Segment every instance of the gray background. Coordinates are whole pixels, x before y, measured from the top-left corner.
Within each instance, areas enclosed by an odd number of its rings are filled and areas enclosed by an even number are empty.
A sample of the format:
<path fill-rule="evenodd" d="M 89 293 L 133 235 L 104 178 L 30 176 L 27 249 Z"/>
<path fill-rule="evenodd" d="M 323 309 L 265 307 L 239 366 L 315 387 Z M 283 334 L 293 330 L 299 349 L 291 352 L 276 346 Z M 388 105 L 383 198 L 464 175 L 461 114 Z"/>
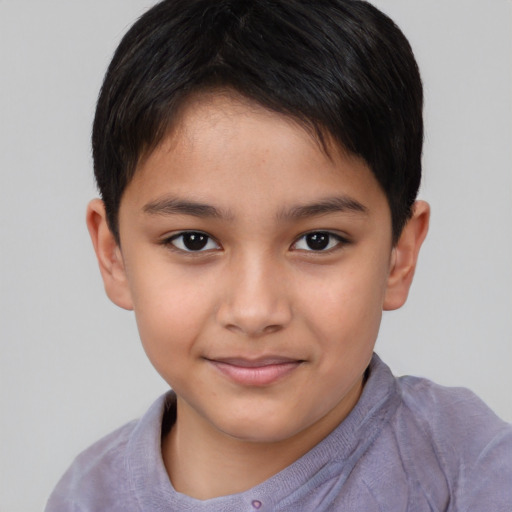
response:
<path fill-rule="evenodd" d="M 96 96 L 111 53 L 130 23 L 154 2 L 139 0 L 115 0 L 76 2 L 65 0 L 28 1 L 0 0 L 0 292 L 0 476 L 0 512 L 40 511 L 50 491 L 75 454 L 102 435 L 142 413 L 167 386 L 147 362 L 137 336 L 133 315 L 110 305 L 104 293 L 84 223 L 85 205 L 95 193 L 91 169 L 89 135 Z M 426 92 L 426 119 L 425 176 L 421 197 L 432 203 L 433 219 L 409 302 L 402 310 L 385 314 L 377 350 L 397 374 L 408 373 L 429 377 L 443 384 L 470 386 L 502 417 L 512 422 L 512 169 L 512 2 L 506 0 L 380 0 L 376 3 L 397 21 L 411 41 L 422 70 Z"/>

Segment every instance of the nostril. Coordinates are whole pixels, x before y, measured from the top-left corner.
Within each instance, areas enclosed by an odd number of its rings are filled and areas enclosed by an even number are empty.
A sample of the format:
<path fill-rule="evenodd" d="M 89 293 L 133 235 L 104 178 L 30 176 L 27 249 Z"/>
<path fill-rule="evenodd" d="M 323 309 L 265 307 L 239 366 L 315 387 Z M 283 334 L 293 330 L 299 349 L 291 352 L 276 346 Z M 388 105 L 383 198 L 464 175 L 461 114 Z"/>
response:
<path fill-rule="evenodd" d="M 265 327 L 262 331 L 263 334 L 270 334 L 278 331 L 282 329 L 282 327 L 283 326 L 275 324 L 277 325 L 270 325 Z"/>
<path fill-rule="evenodd" d="M 270 334 L 280 331 L 283 327 L 283 326 L 276 324 L 264 326 L 262 329 L 248 329 L 232 323 L 225 325 L 225 328 L 234 333 L 244 334 L 252 336 L 258 336 Z"/>

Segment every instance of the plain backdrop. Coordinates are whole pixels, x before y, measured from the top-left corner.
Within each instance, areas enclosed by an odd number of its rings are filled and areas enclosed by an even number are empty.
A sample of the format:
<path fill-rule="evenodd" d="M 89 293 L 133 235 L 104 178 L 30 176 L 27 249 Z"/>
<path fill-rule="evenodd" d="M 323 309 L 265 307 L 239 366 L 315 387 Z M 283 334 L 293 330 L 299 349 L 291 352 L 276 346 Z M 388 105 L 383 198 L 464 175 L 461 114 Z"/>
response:
<path fill-rule="evenodd" d="M 119 425 L 141 415 L 167 386 L 150 366 L 140 345 L 132 313 L 119 310 L 106 299 L 84 222 L 85 205 L 96 193 L 92 177 L 89 138 L 96 97 L 111 54 L 128 26 L 153 2 L 146 0 L 35 1 L 0 0 L 0 341 L 1 345 L 0 390 L 0 512 L 36 512 L 42 509 L 53 486 L 78 452 Z M 432 206 L 431 231 L 423 250 L 409 302 L 402 310 L 385 314 L 376 350 L 397 374 L 424 375 L 442 384 L 470 387 L 507 421 L 512 419 L 512 4 L 509 0 L 381 0 L 374 2 L 395 19 L 409 37 L 422 70 L 426 96 L 426 142 L 424 156 L 424 179 L 421 194 Z"/>

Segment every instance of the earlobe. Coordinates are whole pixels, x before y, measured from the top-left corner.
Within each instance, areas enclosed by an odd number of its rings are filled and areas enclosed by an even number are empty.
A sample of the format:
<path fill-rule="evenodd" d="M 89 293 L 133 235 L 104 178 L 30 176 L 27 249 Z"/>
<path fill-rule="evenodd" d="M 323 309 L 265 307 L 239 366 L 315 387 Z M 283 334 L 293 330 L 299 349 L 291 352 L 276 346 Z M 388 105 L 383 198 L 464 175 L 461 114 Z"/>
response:
<path fill-rule="evenodd" d="M 121 251 L 108 225 L 106 215 L 104 204 L 100 199 L 94 199 L 88 204 L 86 216 L 87 225 L 97 258 L 106 293 L 109 298 L 117 305 L 122 308 L 130 310 L 133 309 L 130 290 Z"/>
<path fill-rule="evenodd" d="M 417 201 L 413 207 L 413 215 L 404 228 L 401 234 L 399 241 L 393 249 L 385 297 L 383 307 L 384 310 L 394 310 L 400 308 L 406 301 L 413 278 L 418 258 L 420 248 L 427 234 L 428 230 L 430 214 L 430 208 L 427 202 L 421 201 Z"/>

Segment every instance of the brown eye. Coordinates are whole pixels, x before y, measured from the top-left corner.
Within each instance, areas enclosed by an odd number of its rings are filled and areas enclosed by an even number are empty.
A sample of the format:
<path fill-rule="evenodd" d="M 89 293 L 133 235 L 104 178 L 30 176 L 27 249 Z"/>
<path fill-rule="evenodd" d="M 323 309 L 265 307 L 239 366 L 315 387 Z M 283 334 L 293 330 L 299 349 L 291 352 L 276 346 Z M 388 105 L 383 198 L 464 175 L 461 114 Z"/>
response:
<path fill-rule="evenodd" d="M 173 246 L 180 250 L 187 252 L 197 252 L 215 249 L 219 249 L 219 245 L 209 236 L 202 232 L 188 231 L 190 232 L 183 232 L 173 236 L 169 241 Z"/>
<path fill-rule="evenodd" d="M 314 231 L 316 232 L 311 232 L 304 235 L 294 244 L 293 249 L 298 250 L 320 252 L 332 249 L 344 242 L 343 238 L 336 234 L 325 231 Z"/>
<path fill-rule="evenodd" d="M 324 250 L 328 247 L 330 240 L 330 234 L 323 232 L 319 232 L 317 233 L 313 233 L 306 235 L 306 243 L 311 250 Z"/>

